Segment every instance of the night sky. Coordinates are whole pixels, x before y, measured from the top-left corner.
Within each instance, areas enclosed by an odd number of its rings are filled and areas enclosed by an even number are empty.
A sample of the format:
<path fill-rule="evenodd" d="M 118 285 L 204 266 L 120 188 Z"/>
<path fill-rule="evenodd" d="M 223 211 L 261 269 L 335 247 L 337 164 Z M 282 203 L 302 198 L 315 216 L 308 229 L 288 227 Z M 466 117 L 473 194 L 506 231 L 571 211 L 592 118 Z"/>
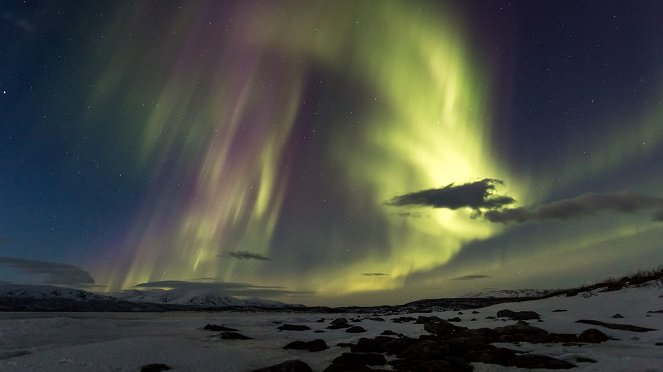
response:
<path fill-rule="evenodd" d="M 136 288 L 204 289 L 239 296 L 255 296 L 306 304 L 388 304 L 502 288 L 547 288 L 571 286 L 663 265 L 663 4 L 659 1 L 106 1 L 4 1 L 0 5 L 0 281 L 65 285 L 104 292 Z"/>

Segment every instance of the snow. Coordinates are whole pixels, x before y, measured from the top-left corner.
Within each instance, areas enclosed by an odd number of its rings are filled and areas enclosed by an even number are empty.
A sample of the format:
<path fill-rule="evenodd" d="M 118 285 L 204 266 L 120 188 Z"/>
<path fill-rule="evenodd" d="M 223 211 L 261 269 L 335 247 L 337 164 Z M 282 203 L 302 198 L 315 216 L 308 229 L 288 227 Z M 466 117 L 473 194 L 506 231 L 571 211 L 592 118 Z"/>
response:
<path fill-rule="evenodd" d="M 275 364 L 290 359 L 301 359 L 317 371 L 325 369 L 333 359 L 348 349 L 336 346 L 339 342 L 355 342 L 362 337 L 374 337 L 387 329 L 413 337 L 427 333 L 420 324 L 394 323 L 388 319 L 401 315 L 387 316 L 385 322 L 364 319 L 359 325 L 367 329 L 366 333 L 350 334 L 342 330 L 326 330 L 331 320 L 340 317 L 367 317 L 367 315 L 263 312 L 241 313 L 174 312 L 170 313 L 0 313 L 0 371 L 138 371 L 141 365 L 164 362 L 176 371 L 246 371 Z M 663 290 L 656 287 L 645 287 L 596 294 L 591 297 L 557 297 L 534 301 L 501 304 L 479 309 L 480 314 L 472 314 L 472 310 L 464 310 L 462 316 L 453 311 L 429 314 L 445 319 L 458 316 L 463 320 L 461 325 L 472 328 L 500 326 L 514 321 L 485 319 L 502 309 L 537 311 L 544 321 L 532 324 L 551 332 L 577 333 L 589 328 L 596 328 L 616 339 L 599 344 L 568 346 L 560 344 L 501 344 L 497 345 L 552 356 L 577 364 L 576 370 L 591 371 L 663 371 L 663 346 L 654 345 L 663 341 L 663 314 L 646 312 L 663 309 Z M 636 333 L 577 323 L 578 319 L 591 319 L 614 323 L 630 324 L 658 329 L 652 332 Z M 330 349 L 317 353 L 295 350 L 282 350 L 283 345 L 295 340 L 312 340 L 319 338 L 325 339 Z M 208 322 L 235 328 L 254 340 L 221 340 L 216 332 L 201 330 Z M 279 323 L 302 324 L 312 327 L 310 331 L 277 331 Z M 517 369 L 474 362 L 475 371 L 512 371 Z M 579 356 L 595 359 L 598 363 L 576 363 Z M 624 315 L 623 319 L 610 318 L 617 313 Z M 316 321 L 321 318 L 327 319 L 323 324 Z M 568 310 L 564 312 L 552 312 L 558 309 Z M 313 330 L 325 330 L 314 334 Z M 407 314 L 415 317 L 420 314 Z"/>
<path fill-rule="evenodd" d="M 181 289 L 163 290 L 156 289 L 152 290 L 132 290 L 114 293 L 113 297 L 126 301 L 165 304 L 190 305 L 205 307 L 242 306 L 277 307 L 286 306 L 292 306 L 281 302 L 256 298 L 240 299 L 235 297 L 219 295 L 215 292 L 210 290 L 190 289 Z"/>

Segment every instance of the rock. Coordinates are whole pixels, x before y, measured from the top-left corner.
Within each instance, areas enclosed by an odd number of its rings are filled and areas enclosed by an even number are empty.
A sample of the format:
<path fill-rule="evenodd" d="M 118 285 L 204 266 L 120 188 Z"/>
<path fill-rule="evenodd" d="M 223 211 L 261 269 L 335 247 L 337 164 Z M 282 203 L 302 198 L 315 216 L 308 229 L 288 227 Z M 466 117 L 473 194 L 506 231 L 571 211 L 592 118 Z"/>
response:
<path fill-rule="evenodd" d="M 516 312 L 508 309 L 504 309 L 497 312 L 497 317 L 508 318 L 515 320 L 533 320 L 540 319 L 540 315 L 533 311 L 520 311 Z"/>
<path fill-rule="evenodd" d="M 338 318 L 331 321 L 331 324 L 347 324 L 348 322 L 349 321 L 345 318 Z"/>
<path fill-rule="evenodd" d="M 424 330 L 430 333 L 438 335 L 447 335 L 455 333 L 461 330 L 467 328 L 457 326 L 441 319 L 436 321 L 424 324 Z"/>
<path fill-rule="evenodd" d="M 333 363 L 323 370 L 323 372 L 368 372 L 375 371 L 364 365 L 346 365 Z"/>
<path fill-rule="evenodd" d="M 438 321 L 442 321 L 442 319 L 436 316 L 419 316 L 416 320 L 414 324 L 424 324 Z"/>
<path fill-rule="evenodd" d="M 449 354 L 449 344 L 429 340 L 424 340 L 415 342 L 404 350 L 398 353 L 399 358 L 406 359 L 429 360 L 446 358 Z"/>
<path fill-rule="evenodd" d="M 586 324 L 597 325 L 612 329 L 624 330 L 628 331 L 637 332 L 643 332 L 654 331 L 657 329 L 654 329 L 624 324 L 609 323 L 593 320 L 579 320 L 575 323 L 582 323 Z"/>
<path fill-rule="evenodd" d="M 314 333 L 325 333 L 325 331 L 323 330 L 315 330 Z"/>
<path fill-rule="evenodd" d="M 382 332 L 381 335 L 386 336 L 396 336 L 400 335 L 391 330 L 386 330 Z"/>
<path fill-rule="evenodd" d="M 462 319 L 458 317 L 453 317 L 455 318 L 451 318 L 446 321 L 453 322 L 461 322 L 462 320 Z"/>
<path fill-rule="evenodd" d="M 279 330 L 295 331 L 299 331 L 310 330 L 311 328 L 305 325 L 296 325 L 288 324 L 284 324 L 278 327 Z"/>
<path fill-rule="evenodd" d="M 385 352 L 384 345 L 391 341 L 395 338 L 384 336 L 378 336 L 374 338 L 360 338 L 357 343 L 357 344 L 352 346 L 351 349 L 352 352 Z"/>
<path fill-rule="evenodd" d="M 582 363 L 597 363 L 597 361 L 593 359 L 585 357 L 580 357 L 580 356 L 575 358 L 577 362 Z"/>
<path fill-rule="evenodd" d="M 448 361 L 439 359 L 437 360 L 414 360 L 398 360 L 391 363 L 395 370 L 400 371 L 432 372 L 451 372 L 456 371 Z"/>
<path fill-rule="evenodd" d="M 617 313 L 617 314 L 614 315 L 610 318 L 624 318 L 621 314 Z"/>
<path fill-rule="evenodd" d="M 363 321 L 360 319 L 352 319 L 351 322 L 357 323 Z"/>
<path fill-rule="evenodd" d="M 342 355 L 334 359 L 333 364 L 350 365 L 383 365 L 387 363 L 386 359 L 383 355 L 375 353 L 343 353 Z"/>
<path fill-rule="evenodd" d="M 414 321 L 417 319 L 412 317 L 406 316 L 402 316 L 404 317 L 394 318 L 390 319 L 394 322 L 399 323 L 401 323 Z"/>
<path fill-rule="evenodd" d="M 611 338 L 595 328 L 591 328 L 586 330 L 581 333 L 577 337 L 579 342 L 592 343 L 599 343 L 607 341 Z"/>
<path fill-rule="evenodd" d="M 234 328 L 227 327 L 220 325 L 211 324 L 207 324 L 204 328 L 204 330 L 215 331 L 225 331 L 232 332 L 239 331 L 236 329 L 232 329 Z"/>
<path fill-rule="evenodd" d="M 241 334 L 237 332 L 224 332 L 222 333 L 221 334 L 221 339 L 229 339 L 248 340 L 253 338 Z"/>
<path fill-rule="evenodd" d="M 473 313 L 471 314 L 479 314 L 480 312 L 475 310 L 471 312 Z"/>
<path fill-rule="evenodd" d="M 384 322 L 385 320 L 384 318 L 380 317 L 372 317 L 367 319 L 370 319 L 368 320 L 377 321 Z"/>
<path fill-rule="evenodd" d="M 460 311 L 456 314 L 458 315 L 462 315 L 465 314 L 461 311 Z"/>
<path fill-rule="evenodd" d="M 367 330 L 360 326 L 353 326 L 351 327 L 346 329 L 346 332 L 349 333 L 360 333 L 367 332 L 365 331 Z"/>
<path fill-rule="evenodd" d="M 325 322 L 325 318 L 321 318 L 316 321 L 316 322 L 321 323 Z"/>
<path fill-rule="evenodd" d="M 470 321 L 477 321 L 477 319 L 475 318 L 471 318 Z"/>
<path fill-rule="evenodd" d="M 332 324 L 326 328 L 331 330 L 342 329 L 351 327 L 350 324 L 346 323 L 339 323 L 335 324 Z"/>
<path fill-rule="evenodd" d="M 308 342 L 304 341 L 295 341 L 290 343 L 283 347 L 286 351 L 287 349 L 306 350 L 313 352 L 317 352 L 328 349 L 328 347 L 325 341 L 321 339 L 316 339 Z"/>
<path fill-rule="evenodd" d="M 350 343 L 346 343 L 343 342 L 339 343 L 335 346 L 347 348 L 351 348 L 356 345 Z"/>
<path fill-rule="evenodd" d="M 257 369 L 251 372 L 312 372 L 312 369 L 305 362 L 298 360 L 290 360 L 285 362 L 275 365 L 263 368 Z"/>
<path fill-rule="evenodd" d="M 146 364 L 148 365 L 143 365 L 140 370 L 140 372 L 159 372 L 173 369 L 165 364 Z"/>
<path fill-rule="evenodd" d="M 556 309 L 551 312 L 565 312 L 568 310 L 564 309 Z"/>

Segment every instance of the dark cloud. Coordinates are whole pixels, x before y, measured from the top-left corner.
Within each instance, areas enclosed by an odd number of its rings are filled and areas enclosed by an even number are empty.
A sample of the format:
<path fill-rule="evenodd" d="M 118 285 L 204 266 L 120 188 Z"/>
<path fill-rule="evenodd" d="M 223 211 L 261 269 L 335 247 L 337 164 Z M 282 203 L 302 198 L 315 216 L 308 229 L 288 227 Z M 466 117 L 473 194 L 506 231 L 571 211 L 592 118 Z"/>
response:
<path fill-rule="evenodd" d="M 16 258 L 10 257 L 0 257 L 0 266 L 4 266 L 13 268 L 24 274 L 32 276 L 36 276 L 39 283 L 46 284 L 81 285 L 90 285 L 96 283 L 89 273 L 76 266 L 70 264 L 42 261 Z"/>
<path fill-rule="evenodd" d="M 261 286 L 244 283 L 224 282 L 196 282 L 184 281 L 169 280 L 165 281 L 159 281 L 143 283 L 134 286 L 137 288 L 149 288 L 158 289 L 181 290 L 185 291 L 196 290 L 214 291 L 221 295 L 234 296 L 259 297 L 277 297 L 297 295 L 312 294 L 315 292 L 294 291 L 283 287 L 275 286 Z"/>
<path fill-rule="evenodd" d="M 491 222 L 506 223 L 514 222 L 519 223 L 556 219 L 557 220 L 565 220 L 590 216 L 603 211 L 610 211 L 622 213 L 634 213 L 649 210 L 655 210 L 653 219 L 659 221 L 663 220 L 663 198 L 649 195 L 630 192 L 622 192 L 610 194 L 586 193 L 574 198 L 554 202 L 531 209 L 521 208 L 510 208 L 498 210 L 490 210 L 484 213 L 484 217 Z"/>
<path fill-rule="evenodd" d="M 462 275 L 464 276 L 459 276 L 451 279 L 454 280 L 464 280 L 462 281 L 471 280 L 476 280 L 490 278 L 490 276 L 486 275 Z"/>
<path fill-rule="evenodd" d="M 388 276 L 389 274 L 377 272 L 371 272 L 367 273 L 363 273 L 360 275 L 365 276 L 369 276 L 373 277 L 382 276 Z"/>
<path fill-rule="evenodd" d="M 239 250 L 240 251 L 236 251 L 230 252 L 224 255 L 225 256 L 236 259 L 241 260 L 251 260 L 270 261 L 271 259 L 265 256 L 247 251 L 243 251 Z"/>
<path fill-rule="evenodd" d="M 489 178 L 478 181 L 455 186 L 451 184 L 441 188 L 425 190 L 397 196 L 384 203 L 391 206 L 424 206 L 436 208 L 445 208 L 455 210 L 461 208 L 468 208 L 478 211 L 486 209 L 490 210 L 503 207 L 516 201 L 512 198 L 507 196 L 495 194 L 496 185 L 502 185 L 504 181 Z"/>

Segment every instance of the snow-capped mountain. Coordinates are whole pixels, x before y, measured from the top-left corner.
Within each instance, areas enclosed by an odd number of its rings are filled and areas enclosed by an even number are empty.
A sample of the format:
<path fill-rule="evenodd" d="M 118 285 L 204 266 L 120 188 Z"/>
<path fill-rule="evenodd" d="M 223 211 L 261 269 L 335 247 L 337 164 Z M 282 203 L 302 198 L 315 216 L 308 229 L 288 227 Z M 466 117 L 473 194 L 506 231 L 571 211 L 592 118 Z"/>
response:
<path fill-rule="evenodd" d="M 472 293 L 459 297 L 474 298 L 526 298 L 539 297 L 547 295 L 552 292 L 551 290 L 541 289 L 515 289 L 511 290 L 508 289 L 504 290 L 491 290 L 479 292 Z"/>
<path fill-rule="evenodd" d="M 85 302 L 94 300 L 117 301 L 117 299 L 111 297 L 96 294 L 82 290 L 70 288 L 44 285 L 24 285 L 4 283 L 0 285 L 0 298 L 13 299 L 61 299 Z"/>
<path fill-rule="evenodd" d="M 130 290 L 112 294 L 115 297 L 127 301 L 145 303 L 166 304 L 185 305 L 201 307 L 244 307 L 248 306 L 255 307 L 276 307 L 293 306 L 281 302 L 256 298 L 241 299 L 230 296 L 221 295 L 216 292 L 208 290 L 180 290 L 176 289 L 170 290 L 165 290 L 155 289 L 153 290 Z"/>
<path fill-rule="evenodd" d="M 130 290 L 108 295 L 101 295 L 78 289 L 43 285 L 30 285 L 8 284 L 0 284 L 0 311 L 157 311 L 180 310 L 226 307 L 265 307 L 274 308 L 292 306 L 281 302 L 254 298 L 242 299 L 202 290 Z"/>

